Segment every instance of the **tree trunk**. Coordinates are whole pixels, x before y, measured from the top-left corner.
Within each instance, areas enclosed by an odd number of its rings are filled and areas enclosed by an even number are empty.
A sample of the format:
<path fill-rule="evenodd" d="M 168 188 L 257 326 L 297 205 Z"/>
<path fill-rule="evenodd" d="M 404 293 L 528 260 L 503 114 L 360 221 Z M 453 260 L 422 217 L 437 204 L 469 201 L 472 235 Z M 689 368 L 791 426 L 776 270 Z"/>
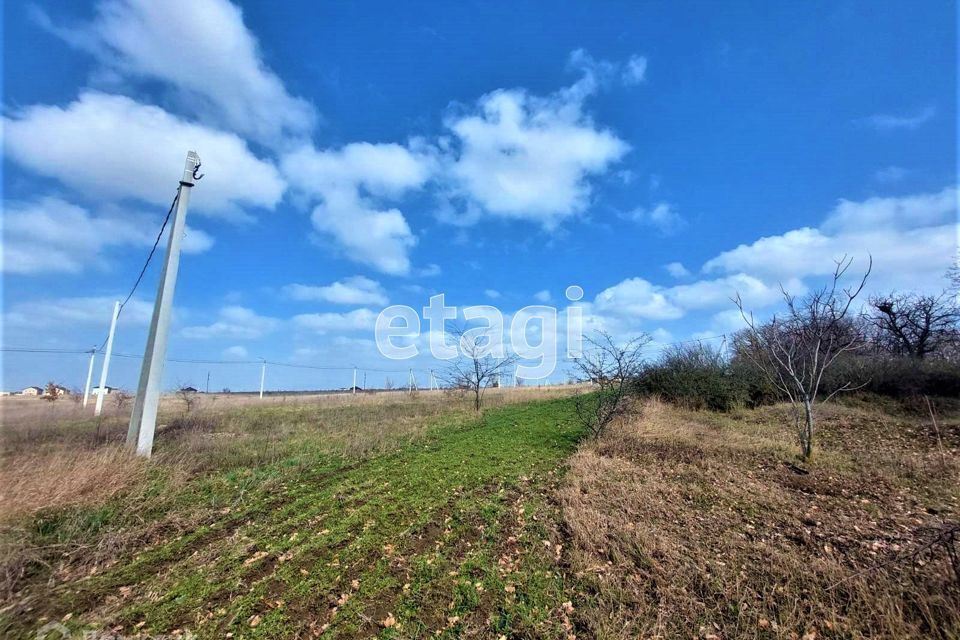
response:
<path fill-rule="evenodd" d="M 475 411 L 479 413 L 481 404 L 480 390 L 479 385 L 475 390 Z"/>
<path fill-rule="evenodd" d="M 814 428 L 813 406 L 811 400 L 807 398 L 808 399 L 804 399 L 805 423 L 803 428 L 802 449 L 802 455 L 805 460 L 809 460 L 812 455 L 812 451 Z"/>

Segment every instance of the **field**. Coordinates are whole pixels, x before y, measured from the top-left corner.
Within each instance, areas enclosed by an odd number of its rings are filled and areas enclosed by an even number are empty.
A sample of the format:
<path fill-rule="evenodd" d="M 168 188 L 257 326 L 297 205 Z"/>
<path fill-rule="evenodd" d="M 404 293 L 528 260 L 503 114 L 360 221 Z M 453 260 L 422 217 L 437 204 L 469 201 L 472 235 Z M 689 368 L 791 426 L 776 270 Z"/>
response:
<path fill-rule="evenodd" d="M 3 398 L 1 601 L 0 636 L 31 638 L 46 624 L 53 637 L 92 629 L 119 637 L 284 638 L 294 637 L 673 638 L 959 637 L 960 633 L 960 577 L 950 563 L 947 525 L 960 519 L 960 404 L 938 400 L 936 429 L 924 407 L 863 396 L 824 407 L 816 459 L 800 466 L 785 406 L 721 413 L 686 411 L 649 399 L 597 439 L 587 439 L 574 417 L 572 395 L 588 389 L 558 387 L 491 391 L 482 416 L 471 412 L 469 399 L 447 391 L 256 399 L 204 398 L 190 412 L 174 397 L 164 399 L 154 459 L 145 463 L 122 453 L 126 408 L 111 406 L 100 424 L 71 402 Z"/>

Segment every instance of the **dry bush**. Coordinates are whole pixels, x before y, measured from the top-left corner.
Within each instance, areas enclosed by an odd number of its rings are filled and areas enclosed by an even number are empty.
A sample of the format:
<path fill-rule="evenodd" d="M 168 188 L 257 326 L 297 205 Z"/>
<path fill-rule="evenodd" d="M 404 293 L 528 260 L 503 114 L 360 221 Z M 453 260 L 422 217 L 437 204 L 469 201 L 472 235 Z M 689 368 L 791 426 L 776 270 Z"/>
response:
<path fill-rule="evenodd" d="M 917 479 L 904 471 L 903 460 L 924 459 L 933 446 L 919 423 L 905 420 L 914 430 L 898 436 L 899 461 L 868 457 L 875 424 L 865 426 L 861 449 L 845 450 L 844 444 L 857 437 L 855 424 L 871 412 L 834 406 L 821 414 L 824 450 L 817 467 L 805 474 L 783 463 L 790 458 L 791 441 L 781 426 L 790 413 L 782 406 L 730 417 L 688 412 L 651 401 L 641 422 L 617 423 L 602 438 L 584 444 L 572 460 L 559 497 L 572 545 L 569 568 L 589 588 L 575 620 L 587 636 L 599 638 L 684 637 L 752 638 L 769 637 L 954 637 L 960 633 L 960 589 L 945 558 L 922 564 L 901 561 L 924 543 L 920 528 L 937 524 L 944 513 L 956 513 L 960 501 L 958 451 L 952 448 L 950 473 Z"/>

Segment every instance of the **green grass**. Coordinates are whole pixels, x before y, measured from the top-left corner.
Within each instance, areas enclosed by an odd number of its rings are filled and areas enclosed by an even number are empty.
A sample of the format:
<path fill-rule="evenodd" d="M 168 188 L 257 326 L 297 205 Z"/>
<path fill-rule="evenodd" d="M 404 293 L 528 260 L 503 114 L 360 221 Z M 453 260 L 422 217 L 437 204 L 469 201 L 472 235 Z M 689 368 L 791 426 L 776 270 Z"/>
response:
<path fill-rule="evenodd" d="M 0 635 L 30 637 L 42 623 L 72 614 L 66 624 L 79 629 L 114 629 L 121 634 L 162 634 L 187 629 L 200 638 L 222 638 L 349 637 L 461 636 L 482 629 L 484 635 L 563 637 L 563 618 L 556 613 L 570 595 L 555 558 L 557 512 L 549 490 L 581 434 L 572 418 L 572 403 L 569 399 L 506 406 L 488 411 L 482 418 L 442 417 L 428 435 L 377 457 L 358 461 L 306 447 L 298 454 L 252 468 L 237 468 L 196 478 L 162 502 L 164 512 L 119 513 L 111 503 L 68 518 L 74 528 L 65 536 L 54 517 L 42 522 L 33 537 L 46 541 L 80 540 L 101 530 L 142 527 L 171 517 L 170 510 L 196 523 L 185 535 L 153 535 L 139 553 L 123 555 L 116 563 L 52 587 L 33 585 L 29 604 L 0 615 Z M 163 478 L 157 477 L 146 491 L 163 491 Z M 390 615 L 397 625 L 382 624 Z"/>

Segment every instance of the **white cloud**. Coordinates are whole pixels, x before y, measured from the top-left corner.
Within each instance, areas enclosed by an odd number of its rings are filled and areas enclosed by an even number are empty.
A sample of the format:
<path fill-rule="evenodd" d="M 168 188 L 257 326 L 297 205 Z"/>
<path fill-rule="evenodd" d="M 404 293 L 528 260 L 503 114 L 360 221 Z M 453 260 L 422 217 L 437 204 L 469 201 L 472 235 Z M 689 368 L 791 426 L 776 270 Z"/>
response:
<path fill-rule="evenodd" d="M 711 280 L 701 280 L 693 283 L 664 288 L 664 294 L 671 303 L 687 311 L 722 307 L 732 305 L 732 300 L 738 293 L 748 307 L 765 307 L 782 299 L 782 293 L 778 283 L 767 283 L 751 275 L 741 273 Z M 797 279 L 791 279 L 783 282 L 785 288 L 795 294 L 804 293 L 804 285 Z"/>
<path fill-rule="evenodd" d="M 105 69 L 127 79 L 163 82 L 175 89 L 172 97 L 199 117 L 204 117 L 262 143 L 275 145 L 285 137 L 302 137 L 310 133 L 316 120 L 315 110 L 305 100 L 291 96 L 279 78 L 264 63 L 257 41 L 244 24 L 241 9 L 226 0 L 169 0 L 159 3 L 148 0 L 104 0 L 98 4 L 93 23 L 76 28 L 53 26 L 41 15 L 47 27 L 70 43 L 94 54 Z"/>
<path fill-rule="evenodd" d="M 56 197 L 44 197 L 32 202 L 9 202 L 4 204 L 3 232 L 0 247 L 0 270 L 7 273 L 30 274 L 58 272 L 63 273 L 78 273 L 89 267 L 103 268 L 109 263 L 105 254 L 109 249 L 124 246 L 151 247 L 160 221 L 152 223 L 147 216 L 140 214 L 93 215 L 88 210 Z M 215 241 L 208 234 L 188 227 L 182 248 L 185 253 L 199 253 L 209 249 Z"/>
<path fill-rule="evenodd" d="M 692 283 L 667 287 L 652 283 L 642 278 L 629 278 L 601 292 L 588 307 L 592 316 L 632 321 L 634 330 L 642 320 L 674 320 L 684 317 L 690 312 L 732 306 L 734 296 L 739 294 L 747 305 L 753 307 L 765 307 L 782 299 L 778 283 L 768 283 L 749 275 L 740 273 L 720 278 L 700 280 Z M 803 293 L 803 284 L 796 279 L 783 283 L 797 293 Z"/>
<path fill-rule="evenodd" d="M 501 297 L 501 293 L 499 291 L 492 289 L 484 289 L 484 295 L 491 299 L 497 299 Z"/>
<path fill-rule="evenodd" d="M 294 316 L 293 321 L 294 325 L 300 328 L 321 333 L 343 331 L 373 330 L 377 315 L 374 311 L 364 308 L 344 313 L 326 313 L 304 314 Z"/>
<path fill-rule="evenodd" d="M 576 57 L 583 52 L 574 52 L 571 63 L 583 69 L 585 75 L 573 85 L 546 97 L 535 96 L 523 89 L 497 90 L 480 97 L 475 110 L 450 116 L 445 123 L 454 136 L 447 158 L 446 175 L 449 196 L 458 210 L 471 221 L 484 212 L 497 217 L 534 221 L 549 229 L 555 227 L 563 220 L 584 210 L 589 203 L 591 194 L 590 176 L 603 173 L 629 150 L 629 146 L 612 132 L 597 126 L 583 111 L 583 101 L 598 89 L 597 62 Z"/>
<path fill-rule="evenodd" d="M 645 81 L 648 62 L 646 57 L 638 55 L 634 55 L 629 58 L 622 73 L 622 81 L 627 85 L 632 85 L 639 84 Z"/>
<path fill-rule="evenodd" d="M 227 306 L 220 309 L 217 320 L 209 325 L 205 325 L 185 327 L 181 332 L 184 337 L 194 339 L 228 338 L 233 339 L 250 340 L 259 338 L 277 329 L 280 325 L 280 321 L 275 318 L 259 316 L 251 309 L 239 306 Z"/>
<path fill-rule="evenodd" d="M 664 266 L 664 268 L 673 278 L 682 278 L 690 275 L 690 271 L 680 262 L 672 262 Z"/>
<path fill-rule="evenodd" d="M 378 282 L 362 276 L 355 276 L 324 286 L 311 286 L 299 284 L 288 285 L 283 288 L 283 292 L 292 299 L 302 301 L 325 301 L 338 304 L 357 305 L 378 305 L 382 306 L 388 304 L 387 296 Z"/>
<path fill-rule="evenodd" d="M 677 232 L 685 226 L 686 220 L 677 212 L 672 204 L 665 202 L 660 202 L 652 208 L 637 207 L 631 211 L 621 215 L 622 218 L 627 219 L 639 224 L 645 224 L 655 227 L 661 234 L 668 235 Z"/>
<path fill-rule="evenodd" d="M 6 154 L 21 165 L 39 174 L 55 178 L 85 194 L 118 198 L 132 197 L 165 207 L 171 202 L 188 150 L 196 150 L 202 159 L 206 176 L 195 188 L 191 196 L 191 207 L 201 212 L 237 215 L 245 207 L 274 207 L 282 197 L 286 185 L 271 162 L 256 158 L 244 141 L 235 135 L 183 120 L 158 107 L 142 104 L 123 96 L 86 91 L 66 107 L 39 105 L 30 106 L 3 118 Z"/>
<path fill-rule="evenodd" d="M 184 236 L 182 240 L 181 251 L 190 254 L 201 253 L 210 249 L 214 243 L 214 238 L 202 230 L 191 228 L 188 224 L 185 228 Z"/>
<path fill-rule="evenodd" d="M 222 357 L 231 360 L 243 360 L 249 358 L 248 350 L 243 345 L 235 345 L 222 350 Z"/>
<path fill-rule="evenodd" d="M 109 326 L 115 300 L 122 300 L 124 296 L 66 297 L 31 301 L 14 304 L 4 315 L 4 325 L 11 327 L 45 328 L 50 327 L 57 328 L 80 325 L 101 326 L 106 333 Z M 124 307 L 118 323 L 121 326 L 143 326 L 148 324 L 152 316 L 153 304 L 136 297 L 130 299 Z"/>
<path fill-rule="evenodd" d="M 418 277 L 434 277 L 439 275 L 443 272 L 440 266 L 434 263 L 430 263 L 423 267 L 418 269 L 416 273 Z"/>
<path fill-rule="evenodd" d="M 862 202 L 840 201 L 820 228 L 803 227 L 775 236 L 766 237 L 719 254 L 704 265 L 705 272 L 744 272 L 769 281 L 830 275 L 835 267 L 834 261 L 846 255 L 855 258 L 854 269 L 865 268 L 868 254 L 873 256 L 874 266 L 869 285 L 873 288 L 938 288 L 945 272 L 957 253 L 957 188 L 951 187 L 940 192 L 902 197 L 872 198 Z"/>
<path fill-rule="evenodd" d="M 901 181 L 908 175 L 909 171 L 899 166 L 888 166 L 876 171 L 873 176 L 876 181 L 883 183 L 893 183 Z"/>
<path fill-rule="evenodd" d="M 542 290 L 534 294 L 534 299 L 542 303 L 547 303 L 553 299 L 549 290 Z"/>
<path fill-rule="evenodd" d="M 305 146 L 285 156 L 281 166 L 292 185 L 308 195 L 322 200 L 312 213 L 313 226 L 320 232 L 331 235 L 343 249 L 349 259 L 370 265 L 388 274 L 407 274 L 411 269 L 409 253 L 417 240 L 401 211 L 395 208 L 384 208 L 380 203 L 385 200 L 398 198 L 408 191 L 422 186 L 430 176 L 432 161 L 427 153 L 394 144 L 353 143 L 338 150 L 319 150 Z"/>
<path fill-rule="evenodd" d="M 597 295 L 593 304 L 593 308 L 597 313 L 641 319 L 667 320 L 682 317 L 684 313 L 683 309 L 671 303 L 661 288 L 642 278 L 630 278 L 606 289 Z"/>
<path fill-rule="evenodd" d="M 929 106 L 908 114 L 876 114 L 864 119 L 864 123 L 878 130 L 895 130 L 899 129 L 912 130 L 917 128 L 929 121 L 936 115 L 936 108 Z"/>

